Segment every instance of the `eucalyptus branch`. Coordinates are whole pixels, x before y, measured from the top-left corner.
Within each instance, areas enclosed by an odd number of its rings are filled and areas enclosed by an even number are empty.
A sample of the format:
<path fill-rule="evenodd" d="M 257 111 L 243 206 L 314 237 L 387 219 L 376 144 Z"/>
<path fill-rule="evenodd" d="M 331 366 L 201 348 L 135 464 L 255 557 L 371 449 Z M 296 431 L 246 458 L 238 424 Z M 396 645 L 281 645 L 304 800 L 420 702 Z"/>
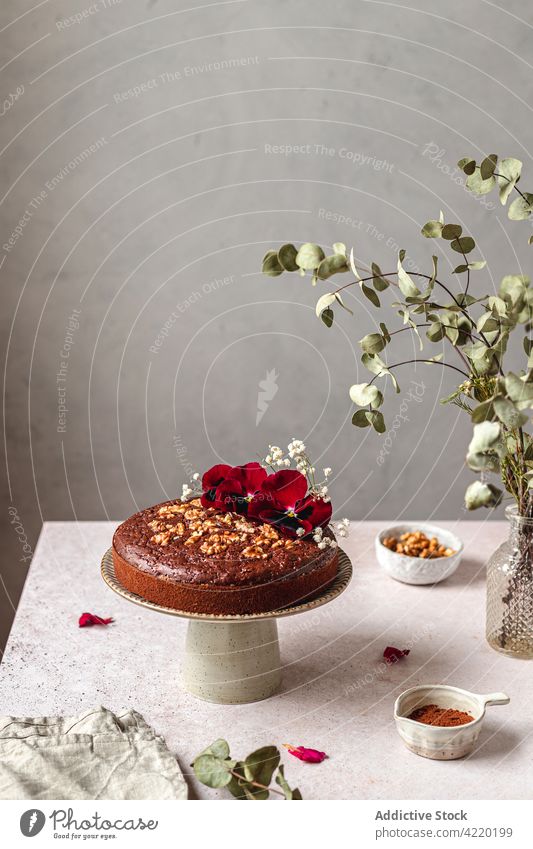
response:
<path fill-rule="evenodd" d="M 239 781 L 243 781 L 247 784 L 262 790 L 266 790 L 281 796 L 285 798 L 285 794 L 283 792 L 254 780 L 248 780 L 245 776 L 240 774 L 234 770 L 230 768 L 229 773 Z"/>
<path fill-rule="evenodd" d="M 389 365 L 384 366 L 388 372 L 395 368 L 408 364 L 417 364 L 417 363 L 438 365 L 452 369 L 461 374 L 468 379 L 471 378 L 469 374 L 461 369 L 451 364 L 436 360 L 428 359 L 416 358 Z M 368 385 L 372 385 L 377 378 L 385 375 L 387 371 L 384 371 L 374 376 Z"/>
<path fill-rule="evenodd" d="M 488 303 L 488 294 L 475 298 L 470 295 L 474 273 L 487 265 L 484 260 L 468 260 L 476 245 L 472 236 L 464 234 L 462 225 L 445 221 L 442 211 L 437 218 L 427 221 L 420 232 L 428 239 L 443 239 L 461 259 L 453 274 L 466 275 L 458 293 L 454 294 L 455 285 L 441 280 L 437 273 L 437 257 L 433 255 L 433 275 L 407 271 L 403 266 L 405 251 L 399 251 L 397 270 L 383 273 L 376 262 L 368 263 L 370 270 L 362 266 L 341 242 L 333 244 L 333 255 L 327 256 L 319 245 L 306 243 L 297 248 L 289 243 L 268 252 L 263 261 L 263 271 L 272 278 L 286 271 L 312 272 L 313 284 L 351 270 L 356 278 L 319 297 L 315 312 L 329 329 L 333 326 L 337 307 L 346 308 L 340 294 L 359 283 L 363 294 L 377 309 L 383 305 L 378 294 L 392 286 L 401 291 L 398 305 L 405 325 L 390 332 L 384 322 L 361 339 L 362 363 L 372 375 L 370 381 L 350 386 L 350 398 L 358 409 L 351 420 L 356 427 L 372 427 L 379 433 L 386 433 L 386 427 L 382 411 L 383 395 L 375 383 L 377 377 L 389 375 L 399 392 L 395 371 L 406 364 L 438 364 L 461 375 L 461 382 L 454 392 L 442 402 L 456 404 L 472 417 L 474 434 L 468 449 L 467 464 L 474 472 L 492 472 L 499 468 L 505 487 L 517 502 L 521 514 L 533 514 L 533 435 L 522 428 L 533 409 L 533 343 L 526 334 L 524 345 L 527 361 L 523 370 L 515 373 L 503 367 L 509 334 L 524 324 L 533 311 L 533 291 L 527 277 L 511 273 L 503 278 L 495 298 Z M 517 194 L 508 207 L 508 217 L 515 221 L 533 218 L 533 192 L 522 191 L 516 184 L 521 177 L 522 163 L 513 157 L 501 158 L 491 153 L 479 164 L 469 156 L 457 163 L 466 176 L 466 188 L 474 194 L 483 195 L 496 188 L 502 204 L 506 205 L 514 190 Z M 461 360 L 460 366 L 434 359 L 414 358 L 388 365 L 379 357 L 394 335 L 410 330 L 418 334 L 421 328 L 427 328 L 427 337 L 434 343 L 447 338 Z M 483 478 L 469 485 L 465 498 L 467 509 L 498 506 L 504 493 Z M 447 300 L 436 287 L 451 299 L 446 305 L 433 300 L 434 290 L 438 300 Z M 429 281 L 425 292 L 419 280 Z"/>

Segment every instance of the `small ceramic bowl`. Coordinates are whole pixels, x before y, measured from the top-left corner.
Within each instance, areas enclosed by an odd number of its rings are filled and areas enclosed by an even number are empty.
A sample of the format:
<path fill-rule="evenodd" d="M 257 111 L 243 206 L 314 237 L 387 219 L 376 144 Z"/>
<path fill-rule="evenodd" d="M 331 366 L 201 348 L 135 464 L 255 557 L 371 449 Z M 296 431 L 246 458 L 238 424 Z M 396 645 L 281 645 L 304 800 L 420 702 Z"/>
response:
<path fill-rule="evenodd" d="M 395 702 L 394 716 L 398 732 L 407 747 L 416 754 L 430 759 L 447 760 L 463 758 L 473 750 L 480 733 L 487 705 L 510 703 L 510 699 L 505 693 L 477 694 L 455 687 L 444 685 L 426 685 L 411 688 L 402 693 Z M 443 708 L 450 708 L 468 712 L 475 720 L 462 726 L 444 727 L 427 725 L 407 718 L 415 709 L 434 703 Z"/>
<path fill-rule="evenodd" d="M 457 568 L 461 559 L 464 546 L 458 537 L 450 531 L 425 522 L 401 523 L 385 529 L 378 534 L 375 540 L 375 548 L 378 561 L 386 573 L 392 578 L 401 582 L 416 585 L 424 585 L 435 584 L 448 578 Z M 454 550 L 454 554 L 449 556 L 430 559 L 409 556 L 392 551 L 383 545 L 383 539 L 390 537 L 399 538 L 401 534 L 421 530 L 428 538 L 437 537 L 440 543 Z"/>

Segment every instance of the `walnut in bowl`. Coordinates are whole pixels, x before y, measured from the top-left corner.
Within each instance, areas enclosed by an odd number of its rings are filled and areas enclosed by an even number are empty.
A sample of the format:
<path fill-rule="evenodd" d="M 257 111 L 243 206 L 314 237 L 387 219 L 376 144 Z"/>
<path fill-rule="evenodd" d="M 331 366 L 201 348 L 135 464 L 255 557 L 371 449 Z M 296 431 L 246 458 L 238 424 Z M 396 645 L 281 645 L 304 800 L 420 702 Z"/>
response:
<path fill-rule="evenodd" d="M 399 523 L 385 529 L 378 534 L 375 541 L 375 548 L 378 561 L 386 573 L 393 578 L 404 583 L 419 585 L 434 584 L 446 579 L 457 569 L 463 552 L 463 544 L 455 534 L 448 530 L 425 522 Z"/>

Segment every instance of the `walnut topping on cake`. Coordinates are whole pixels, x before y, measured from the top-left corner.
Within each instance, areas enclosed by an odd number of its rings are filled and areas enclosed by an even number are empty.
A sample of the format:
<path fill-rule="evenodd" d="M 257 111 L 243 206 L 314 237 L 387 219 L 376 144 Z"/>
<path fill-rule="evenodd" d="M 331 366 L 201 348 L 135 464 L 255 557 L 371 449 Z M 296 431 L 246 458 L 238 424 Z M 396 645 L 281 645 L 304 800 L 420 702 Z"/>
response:
<path fill-rule="evenodd" d="M 174 541 L 188 547 L 197 547 L 204 555 L 221 556 L 232 546 L 231 556 L 239 555 L 246 559 L 266 559 L 270 553 L 280 549 L 290 549 L 300 544 L 300 539 L 285 538 L 277 528 L 265 523 L 255 523 L 235 513 L 224 513 L 212 508 L 204 508 L 198 498 L 188 502 L 179 502 L 164 505 L 158 509 L 156 518 L 148 523 L 148 527 L 154 532 L 149 541 L 156 546 L 166 547 Z"/>

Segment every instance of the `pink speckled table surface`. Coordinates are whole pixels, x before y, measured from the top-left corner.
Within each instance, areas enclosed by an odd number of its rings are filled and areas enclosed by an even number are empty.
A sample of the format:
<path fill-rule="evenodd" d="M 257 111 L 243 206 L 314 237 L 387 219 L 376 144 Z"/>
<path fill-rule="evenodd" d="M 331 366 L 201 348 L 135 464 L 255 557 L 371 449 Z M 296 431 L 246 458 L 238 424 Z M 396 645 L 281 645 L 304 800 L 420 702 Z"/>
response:
<path fill-rule="evenodd" d="M 0 713 L 13 715 L 74 714 L 99 703 L 113 710 L 133 706 L 168 741 L 189 781 L 192 797 L 209 798 L 226 795 L 200 786 L 189 774 L 190 759 L 215 738 L 226 737 L 237 757 L 263 744 L 288 742 L 325 750 L 330 757 L 318 767 L 284 756 L 288 778 L 309 799 L 432 799 L 531 799 L 533 784 L 533 664 L 507 658 L 491 650 L 484 640 L 485 561 L 507 534 L 506 522 L 442 522 L 465 541 L 465 555 L 457 572 L 441 585 L 417 587 L 399 584 L 383 574 L 374 557 L 373 539 L 386 522 L 355 523 L 344 547 L 354 564 L 354 577 L 348 590 L 328 606 L 278 622 L 284 669 L 282 691 L 272 699 L 248 705 L 224 706 L 200 702 L 180 688 L 180 671 L 187 621 L 145 610 L 122 599 L 107 588 L 100 576 L 100 558 L 110 544 L 115 522 L 51 522 L 44 525 L 0 669 Z M 511 705 L 490 708 L 477 749 L 466 760 L 446 762 L 428 761 L 407 751 L 396 732 L 392 714 L 394 700 L 403 689 L 422 683 L 448 683 L 479 692 L 507 691 Z M 116 619 L 108 628 L 78 628 L 78 616 L 85 611 Z M 382 664 L 382 651 L 388 645 L 412 649 L 408 657 L 391 667 Z"/>

